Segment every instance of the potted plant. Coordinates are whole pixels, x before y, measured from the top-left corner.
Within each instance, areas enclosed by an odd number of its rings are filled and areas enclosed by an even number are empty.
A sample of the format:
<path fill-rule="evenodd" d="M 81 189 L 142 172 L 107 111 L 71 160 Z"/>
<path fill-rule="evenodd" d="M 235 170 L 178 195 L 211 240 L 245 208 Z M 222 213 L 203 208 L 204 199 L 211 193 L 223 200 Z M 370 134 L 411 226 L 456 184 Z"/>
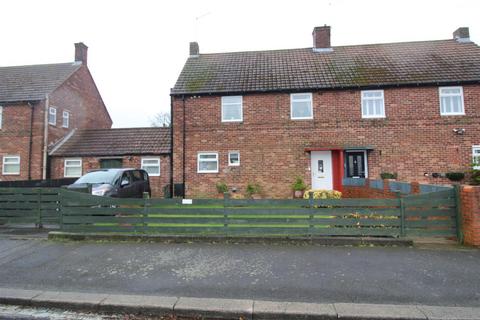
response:
<path fill-rule="evenodd" d="M 296 177 L 294 184 L 293 183 L 292 188 L 294 192 L 294 198 L 303 198 L 304 191 L 305 191 L 307 187 L 304 181 L 301 177 Z"/>
<path fill-rule="evenodd" d="M 397 178 L 397 173 L 383 172 L 380 175 L 381 179 L 384 180 L 396 180 Z"/>
<path fill-rule="evenodd" d="M 445 175 L 450 181 L 454 181 L 457 182 L 463 180 L 465 178 L 465 174 L 462 172 L 449 172 Z"/>
<path fill-rule="evenodd" d="M 246 193 L 247 197 L 251 199 L 255 199 L 255 195 L 257 195 L 260 193 L 261 189 L 260 185 L 255 183 L 256 184 L 248 183 L 246 189 Z"/>

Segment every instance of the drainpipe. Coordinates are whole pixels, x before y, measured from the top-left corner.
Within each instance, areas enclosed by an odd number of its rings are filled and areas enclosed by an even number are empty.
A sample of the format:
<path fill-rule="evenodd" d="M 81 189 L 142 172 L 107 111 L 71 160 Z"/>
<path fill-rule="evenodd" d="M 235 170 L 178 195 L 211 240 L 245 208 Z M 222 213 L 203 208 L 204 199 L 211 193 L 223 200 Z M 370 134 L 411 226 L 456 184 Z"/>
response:
<path fill-rule="evenodd" d="M 30 119 L 30 126 L 29 143 L 28 162 L 28 180 L 30 180 L 32 179 L 31 174 L 31 166 L 32 156 L 33 136 L 33 127 L 34 111 L 34 107 L 32 103 L 28 102 L 28 106 L 29 105 L 31 110 Z"/>
<path fill-rule="evenodd" d="M 173 149 L 174 151 L 173 145 L 174 141 L 173 136 L 173 118 L 174 120 L 173 113 L 173 96 L 171 96 L 170 109 L 170 118 L 171 116 L 170 123 L 170 141 L 171 145 L 170 152 L 170 197 L 173 198 L 174 196 L 174 187 L 173 182 L 174 184 L 173 172 L 174 168 L 173 161 Z"/>
<path fill-rule="evenodd" d="M 183 104 L 183 146 L 182 144 L 183 151 L 183 183 L 183 198 L 185 198 L 186 190 L 185 179 L 186 181 L 186 172 L 185 174 L 186 168 L 186 146 L 185 148 L 186 140 L 186 131 L 185 133 L 186 127 L 186 118 L 185 120 L 186 112 L 186 104 L 185 97 L 183 94 L 182 98 Z"/>
<path fill-rule="evenodd" d="M 43 158 L 42 175 L 42 179 L 46 181 L 47 175 L 47 164 L 48 144 L 48 120 L 49 102 L 49 98 L 48 93 L 45 97 L 45 104 L 44 125 L 44 130 L 43 151 Z"/>

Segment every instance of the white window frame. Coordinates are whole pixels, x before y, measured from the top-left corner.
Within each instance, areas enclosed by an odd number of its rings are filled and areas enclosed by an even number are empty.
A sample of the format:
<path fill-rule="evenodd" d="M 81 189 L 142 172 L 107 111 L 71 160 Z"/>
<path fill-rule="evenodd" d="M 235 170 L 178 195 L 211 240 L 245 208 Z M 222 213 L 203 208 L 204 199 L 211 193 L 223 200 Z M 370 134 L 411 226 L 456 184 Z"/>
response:
<path fill-rule="evenodd" d="M 480 145 L 473 145 L 472 148 L 472 162 L 475 164 L 473 168 L 477 170 L 480 170 L 480 154 L 476 154 L 477 149 L 478 150 L 480 151 Z M 479 161 L 477 162 L 475 162 L 475 157 L 479 157 Z"/>
<path fill-rule="evenodd" d="M 54 107 L 49 107 L 48 112 L 48 124 L 51 125 L 56 126 L 57 122 L 57 109 Z M 51 114 L 54 118 L 54 122 L 50 121 L 50 116 Z"/>
<path fill-rule="evenodd" d="M 0 106 L 0 129 L 4 128 L 3 127 L 3 106 Z"/>
<path fill-rule="evenodd" d="M 447 87 L 439 87 L 439 99 L 440 115 L 442 116 L 461 115 L 465 115 L 464 98 L 463 87 L 461 86 L 451 86 Z M 445 89 L 460 89 L 461 107 L 461 111 L 459 112 L 449 112 L 447 113 L 442 111 L 442 97 L 455 97 L 459 95 L 455 94 L 449 94 L 441 93 L 443 92 L 441 91 Z"/>
<path fill-rule="evenodd" d="M 150 176 L 160 176 L 161 174 L 161 161 L 159 157 L 142 157 L 141 160 L 141 169 L 145 170 L 148 174 Z M 145 168 L 146 167 L 157 167 L 158 165 L 158 174 L 152 174 L 148 172 Z M 147 165 L 143 162 L 147 161 L 151 161 L 154 160 L 158 163 L 155 165 L 151 164 L 147 164 Z"/>
<path fill-rule="evenodd" d="M 21 167 L 21 159 L 19 155 L 5 155 L 7 156 L 3 156 L 2 163 L 2 175 L 20 175 Z M 12 164 L 18 164 L 19 168 L 18 172 L 5 172 L 6 159 L 17 159 L 17 162 L 15 163 L 9 163 Z"/>
<path fill-rule="evenodd" d="M 222 96 L 221 99 L 221 121 L 224 122 L 243 122 L 243 96 Z M 240 98 L 240 119 L 224 119 L 224 106 L 227 106 L 236 105 L 239 103 L 228 103 L 224 101 L 225 99 L 226 98 Z"/>
<path fill-rule="evenodd" d="M 70 112 L 68 111 L 63 111 L 62 114 L 62 128 L 69 128 L 69 126 Z"/>
<path fill-rule="evenodd" d="M 199 152 L 197 155 L 197 173 L 218 173 L 219 171 L 219 157 L 218 152 Z M 200 157 L 203 155 L 215 155 L 216 157 L 215 159 L 201 160 L 203 161 L 212 162 L 216 162 L 217 164 L 217 169 L 215 170 L 200 170 Z"/>
<path fill-rule="evenodd" d="M 362 118 L 365 119 L 386 118 L 385 103 L 385 99 L 384 90 L 362 90 L 361 93 L 361 110 Z M 370 100 L 378 100 L 381 98 L 379 97 L 364 97 L 365 92 L 366 93 L 381 93 L 382 108 L 381 113 L 382 114 L 368 115 L 364 113 L 366 107 L 365 105 L 365 101 Z"/>
<path fill-rule="evenodd" d="M 228 156 L 228 166 L 240 166 L 240 152 L 238 151 L 229 151 Z M 231 155 L 233 154 L 238 154 L 238 163 L 232 163 L 231 160 Z"/>
<path fill-rule="evenodd" d="M 83 163 L 82 158 L 65 158 L 64 161 L 64 177 L 66 178 L 70 178 L 81 177 L 83 173 Z M 67 175 L 67 168 L 73 168 L 71 167 L 76 168 L 80 167 L 80 175 Z M 67 161 L 79 161 L 79 165 L 68 165 L 67 167 Z"/>
<path fill-rule="evenodd" d="M 290 119 L 293 120 L 308 120 L 313 119 L 314 115 L 313 114 L 313 98 L 312 93 L 294 93 L 290 94 Z M 299 102 L 306 102 L 306 101 L 310 103 L 310 110 L 311 116 L 309 117 L 294 117 L 293 114 L 293 105 L 294 97 L 299 95 L 308 95 L 310 99 L 297 99 L 294 101 Z"/>

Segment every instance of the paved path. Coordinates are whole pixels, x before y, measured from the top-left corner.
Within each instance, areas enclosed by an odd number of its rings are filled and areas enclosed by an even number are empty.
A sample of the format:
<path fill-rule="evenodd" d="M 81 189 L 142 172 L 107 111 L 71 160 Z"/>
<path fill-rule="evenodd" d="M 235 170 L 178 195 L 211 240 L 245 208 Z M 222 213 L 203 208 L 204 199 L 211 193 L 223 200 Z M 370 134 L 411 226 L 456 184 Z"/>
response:
<path fill-rule="evenodd" d="M 393 304 L 415 304 L 453 306 L 480 306 L 480 251 L 469 249 L 428 249 L 365 247 L 361 248 L 308 246 L 196 244 L 54 242 L 43 240 L 22 240 L 0 239 L 0 287 L 47 290 L 176 296 L 249 299 L 327 303 L 335 302 Z"/>

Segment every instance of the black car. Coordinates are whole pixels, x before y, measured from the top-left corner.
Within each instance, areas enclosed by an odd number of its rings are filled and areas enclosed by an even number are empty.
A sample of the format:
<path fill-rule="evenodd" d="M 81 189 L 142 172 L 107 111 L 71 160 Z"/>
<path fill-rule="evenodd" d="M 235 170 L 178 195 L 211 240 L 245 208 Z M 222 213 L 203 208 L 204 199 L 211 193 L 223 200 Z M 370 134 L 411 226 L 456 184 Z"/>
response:
<path fill-rule="evenodd" d="M 142 198 L 145 191 L 151 196 L 151 191 L 148 174 L 145 170 L 121 168 L 123 169 L 101 169 L 89 172 L 67 187 L 67 189 L 74 191 L 91 192 L 92 195 L 112 197 L 123 198 Z"/>

